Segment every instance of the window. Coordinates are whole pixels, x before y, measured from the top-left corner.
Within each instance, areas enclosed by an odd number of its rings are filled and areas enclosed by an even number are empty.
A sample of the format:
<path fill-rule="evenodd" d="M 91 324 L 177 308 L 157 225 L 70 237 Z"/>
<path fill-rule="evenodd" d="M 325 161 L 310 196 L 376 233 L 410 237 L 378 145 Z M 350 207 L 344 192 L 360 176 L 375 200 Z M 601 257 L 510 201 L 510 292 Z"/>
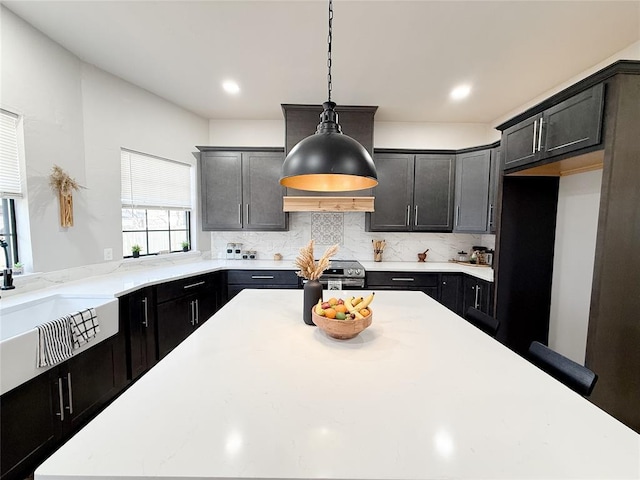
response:
<path fill-rule="evenodd" d="M 22 197 L 20 169 L 18 154 L 18 115 L 0 108 L 0 197 L 1 201 L 0 210 L 0 236 L 7 244 L 7 253 L 10 267 L 19 261 L 17 243 L 17 237 L 15 211 L 15 199 Z M 4 266 L 5 260 L 3 251 L 0 255 L 0 265 Z"/>
<path fill-rule="evenodd" d="M 183 242 L 191 243 L 190 239 L 191 213 L 191 165 L 123 149 L 121 149 L 121 160 L 122 212 L 123 250 L 124 257 L 131 256 L 132 246 L 138 244 L 142 255 L 154 254 L 165 251 L 171 252 L 182 251 Z"/>

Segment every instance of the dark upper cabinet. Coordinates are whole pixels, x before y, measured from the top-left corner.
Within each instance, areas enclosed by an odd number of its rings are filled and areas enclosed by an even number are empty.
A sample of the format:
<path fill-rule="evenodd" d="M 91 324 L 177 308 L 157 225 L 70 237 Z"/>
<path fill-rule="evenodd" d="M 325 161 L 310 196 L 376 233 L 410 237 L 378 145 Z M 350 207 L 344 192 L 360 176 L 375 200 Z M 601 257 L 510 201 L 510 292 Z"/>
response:
<path fill-rule="evenodd" d="M 203 148 L 200 157 L 202 228 L 206 231 L 222 231 L 245 230 L 276 231 L 288 230 L 288 216 L 283 210 L 283 198 L 286 188 L 279 186 L 279 181 L 284 157 L 282 152 L 277 149 L 273 151 L 210 151 Z"/>
<path fill-rule="evenodd" d="M 458 154 L 456 161 L 455 202 L 455 220 L 453 228 L 454 232 L 469 233 L 486 233 L 488 229 L 489 195 L 491 171 L 491 149 L 482 150 Z"/>
<path fill-rule="evenodd" d="M 502 136 L 502 142 L 504 158 L 504 169 L 507 170 L 568 153 L 599 144 L 601 140 L 604 98 L 604 84 L 598 84 L 586 90 L 504 130 Z"/>
<path fill-rule="evenodd" d="M 366 231 L 410 231 L 410 217 L 413 200 L 414 166 L 414 155 L 399 153 L 380 153 L 375 155 L 374 159 L 378 176 L 378 185 L 372 189 L 375 197 L 375 211 L 366 214 Z"/>
<path fill-rule="evenodd" d="M 127 377 L 131 380 L 135 379 L 154 365 L 157 361 L 155 306 L 154 291 L 152 287 L 148 287 L 119 298 L 120 322 L 122 330 L 126 332 Z"/>
<path fill-rule="evenodd" d="M 491 149 L 491 163 L 489 193 L 488 218 L 488 225 L 487 229 L 489 233 L 495 233 L 496 231 L 498 208 L 498 199 L 500 180 L 502 173 L 502 151 L 500 147 Z"/>
<path fill-rule="evenodd" d="M 387 153 L 376 153 L 375 160 L 379 183 L 373 190 L 375 201 L 375 212 L 366 213 L 366 231 L 451 231 L 455 171 L 454 154 L 440 154 Z"/>
<path fill-rule="evenodd" d="M 427 155 L 416 155 L 414 167 L 413 219 L 412 231 L 451 231 L 453 226 L 453 217 L 452 213 L 453 207 L 455 176 L 455 157 L 451 155 L 444 155 L 431 154 Z"/>

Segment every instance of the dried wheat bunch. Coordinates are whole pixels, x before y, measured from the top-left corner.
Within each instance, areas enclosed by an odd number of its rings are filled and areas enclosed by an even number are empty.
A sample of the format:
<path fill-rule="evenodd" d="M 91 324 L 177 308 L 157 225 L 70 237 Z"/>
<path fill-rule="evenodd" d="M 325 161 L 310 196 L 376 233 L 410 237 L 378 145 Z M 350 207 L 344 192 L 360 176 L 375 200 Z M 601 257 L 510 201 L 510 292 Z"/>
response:
<path fill-rule="evenodd" d="M 295 273 L 301 277 L 311 280 L 317 280 L 330 265 L 330 258 L 338 252 L 338 245 L 334 245 L 328 248 L 318 262 L 316 263 L 314 259 L 314 241 L 312 238 L 305 247 L 301 248 L 298 256 L 295 261 L 295 265 L 301 270 Z"/>
<path fill-rule="evenodd" d="M 52 168 L 52 172 L 49 176 L 49 183 L 53 190 L 64 195 L 69 195 L 74 191 L 84 187 L 78 184 L 75 179 L 71 178 L 62 168 L 55 164 Z"/>

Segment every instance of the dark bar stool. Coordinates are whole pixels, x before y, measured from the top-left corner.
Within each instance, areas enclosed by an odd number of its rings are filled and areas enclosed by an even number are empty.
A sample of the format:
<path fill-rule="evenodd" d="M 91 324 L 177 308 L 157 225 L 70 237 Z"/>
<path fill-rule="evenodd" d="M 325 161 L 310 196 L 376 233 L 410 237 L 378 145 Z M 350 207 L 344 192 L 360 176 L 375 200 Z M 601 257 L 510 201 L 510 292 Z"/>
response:
<path fill-rule="evenodd" d="M 489 335 L 495 338 L 498 329 L 501 323 L 496 319 L 473 307 L 469 307 L 465 315 L 465 319 L 475 326 Z"/>
<path fill-rule="evenodd" d="M 578 393 L 586 397 L 590 395 L 592 392 L 598 377 L 595 373 L 586 367 L 579 364 L 553 350 L 537 341 L 533 341 L 530 346 L 529 351 L 529 359 L 537 366 L 547 373 Z"/>

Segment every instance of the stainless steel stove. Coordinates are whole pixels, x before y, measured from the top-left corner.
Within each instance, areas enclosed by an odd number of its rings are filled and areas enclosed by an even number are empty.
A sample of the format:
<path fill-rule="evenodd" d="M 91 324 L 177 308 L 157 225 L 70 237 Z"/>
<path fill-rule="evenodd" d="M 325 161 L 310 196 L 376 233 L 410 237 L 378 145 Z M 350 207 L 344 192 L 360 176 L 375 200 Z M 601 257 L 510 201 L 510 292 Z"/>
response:
<path fill-rule="evenodd" d="M 363 289 L 365 285 L 365 269 L 357 260 L 331 260 L 330 266 L 319 279 L 325 286 L 329 290 L 352 289 Z"/>

